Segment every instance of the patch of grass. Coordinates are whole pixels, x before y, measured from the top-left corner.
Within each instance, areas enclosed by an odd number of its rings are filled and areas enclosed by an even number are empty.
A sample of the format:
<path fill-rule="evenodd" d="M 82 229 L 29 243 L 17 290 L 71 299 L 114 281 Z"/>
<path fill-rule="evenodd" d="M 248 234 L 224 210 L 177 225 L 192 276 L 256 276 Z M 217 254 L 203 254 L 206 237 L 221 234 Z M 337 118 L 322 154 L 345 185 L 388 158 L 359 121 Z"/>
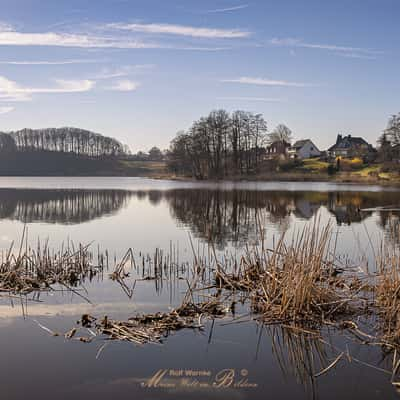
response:
<path fill-rule="evenodd" d="M 318 158 L 312 158 L 308 159 L 304 159 L 303 161 L 303 165 L 301 166 L 301 170 L 305 172 L 316 173 L 323 173 L 327 172 L 329 164 L 328 162 L 322 161 Z"/>
<path fill-rule="evenodd" d="M 370 165 L 364 167 L 359 170 L 353 172 L 354 174 L 362 177 L 366 177 L 370 176 L 374 174 L 379 175 L 380 171 L 380 165 Z"/>
<path fill-rule="evenodd" d="M 119 160 L 118 165 L 116 169 L 121 175 L 136 176 L 147 176 L 151 177 L 158 176 L 164 176 L 167 172 L 166 163 L 162 161 L 143 161 L 123 160 Z"/>

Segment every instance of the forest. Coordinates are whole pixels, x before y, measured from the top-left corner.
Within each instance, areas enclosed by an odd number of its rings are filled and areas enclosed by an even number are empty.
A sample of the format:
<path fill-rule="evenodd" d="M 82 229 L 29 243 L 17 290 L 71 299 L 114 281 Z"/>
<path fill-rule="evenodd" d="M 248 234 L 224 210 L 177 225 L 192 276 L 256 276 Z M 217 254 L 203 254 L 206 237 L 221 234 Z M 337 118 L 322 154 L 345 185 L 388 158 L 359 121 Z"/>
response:
<path fill-rule="evenodd" d="M 65 153 L 71 153 L 78 156 L 95 157 L 95 158 L 104 157 L 110 157 L 126 155 L 130 153 L 129 148 L 113 138 L 101 135 L 90 131 L 77 128 L 66 127 L 62 128 L 32 129 L 23 129 L 18 131 L 6 133 L 0 133 L 0 152 L 5 153 L 22 152 L 43 151 Z"/>

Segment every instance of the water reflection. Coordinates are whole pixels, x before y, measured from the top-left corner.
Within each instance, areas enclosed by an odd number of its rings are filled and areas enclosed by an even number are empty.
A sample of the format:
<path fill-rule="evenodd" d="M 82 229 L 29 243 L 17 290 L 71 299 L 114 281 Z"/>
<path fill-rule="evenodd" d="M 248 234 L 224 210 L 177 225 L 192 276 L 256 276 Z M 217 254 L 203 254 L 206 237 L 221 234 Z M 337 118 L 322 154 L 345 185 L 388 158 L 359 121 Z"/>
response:
<path fill-rule="evenodd" d="M 116 212 L 126 205 L 130 196 L 129 192 L 121 190 L 49 190 L 27 189 L 0 189 L 0 219 L 6 219 L 17 220 L 25 223 L 40 222 L 63 224 L 72 224 L 81 223 L 105 216 Z"/>
<path fill-rule="evenodd" d="M 0 367 L 4 395 L 8 399 L 22 399 L 28 393 L 41 393 L 42 398 L 88 398 L 107 399 L 111 396 L 170 399 L 204 398 L 227 399 L 263 399 L 267 389 L 271 398 L 300 399 L 337 397 L 347 399 L 396 398 L 388 375 L 372 370 L 368 365 L 390 371 L 392 359 L 384 359 L 379 348 L 351 344 L 348 348 L 341 332 L 323 332 L 323 337 L 280 326 L 261 327 L 253 321 L 232 323 L 223 320 L 207 325 L 203 333 L 184 332 L 171 336 L 161 351 L 158 346 L 135 347 L 125 343 L 113 343 L 97 358 L 101 344 L 83 345 L 50 337 L 37 324 L 34 319 L 56 332 L 67 332 L 84 312 L 124 319 L 140 312 L 162 312 L 176 306 L 187 287 L 188 274 L 162 275 L 163 292 L 159 294 L 156 280 L 140 280 L 128 297 L 115 281 L 109 279 L 87 282 L 84 293 L 94 304 L 85 303 L 82 298 L 61 292 L 43 294 L 43 303 L 36 302 L 28 303 L 26 320 L 22 320 L 19 299 L 3 298 L 4 304 L 0 304 L 0 340 L 4 342 L 4 359 L 11 360 Z M 372 217 L 367 224 L 378 231 L 400 228 L 400 213 L 397 209 L 400 199 L 400 192 L 361 192 L 336 190 L 331 192 L 237 189 L 231 190 L 176 188 L 165 190 L 78 190 L 0 189 L 0 218 L 14 221 L 1 227 L 12 236 L 15 221 L 35 223 L 53 223 L 55 228 L 46 225 L 45 230 L 57 233 L 56 225 L 96 221 L 77 228 L 62 226 L 59 230 L 75 238 L 79 234 L 86 240 L 100 241 L 112 251 L 120 243 L 124 254 L 129 245 L 141 245 L 147 241 L 151 251 L 158 245 L 167 250 L 163 256 L 179 254 L 172 239 L 172 248 L 163 247 L 163 238 L 169 241 L 177 225 L 186 227 L 200 240 L 212 239 L 220 249 L 231 243 L 240 245 L 257 237 L 256 221 L 260 219 L 282 231 L 300 221 L 308 221 L 323 209 L 324 216 L 329 215 L 340 225 L 359 224 Z M 212 368 L 213 374 L 227 367 L 248 371 L 250 380 L 258 383 L 259 387 L 253 390 L 229 390 L 220 392 L 184 391 L 145 391 L 138 384 L 161 368 L 206 370 Z M 154 276 L 154 253 L 150 258 L 134 249 L 141 262 L 137 264 L 141 277 Z M 21 385 L 21 362 L 30 370 L 30 377 Z M 125 281 L 129 290 L 137 276 L 133 273 Z M 143 274 L 143 263 L 148 261 L 153 269 Z M 47 376 L 48 389 L 43 393 L 43 376 Z M 181 246 L 182 260 L 192 254 L 190 249 L 186 254 Z M 338 358 L 335 367 L 323 372 Z M 37 359 L 44 361 L 37 369 Z M 109 214 L 112 218 L 100 220 Z"/>
<path fill-rule="evenodd" d="M 270 224 L 283 231 L 289 227 L 292 215 L 297 219 L 310 220 L 323 207 L 335 218 L 338 225 L 346 224 L 359 223 L 371 216 L 374 212 L 378 212 L 380 224 L 384 229 L 395 216 L 400 216 L 400 212 L 395 209 L 400 199 L 400 194 L 396 192 L 325 192 L 253 191 L 241 190 L 227 191 L 205 190 L 172 190 L 164 194 L 170 206 L 170 212 L 179 222 L 189 227 L 196 236 L 205 239 L 211 239 L 220 247 L 225 247 L 228 241 L 241 245 L 257 238 L 257 221 Z M 391 211 L 387 211 L 387 207 L 392 207 Z"/>
<path fill-rule="evenodd" d="M 194 236 L 203 240 L 212 240 L 220 249 L 231 243 L 242 245 L 257 238 L 257 222 L 271 224 L 281 231 L 285 231 L 290 225 L 292 218 L 308 220 L 315 216 L 321 208 L 325 208 L 335 219 L 338 225 L 360 223 L 375 213 L 379 216 L 379 225 L 387 229 L 392 222 L 400 219 L 400 212 L 397 208 L 400 202 L 400 192 L 375 192 L 333 191 L 327 192 L 305 191 L 272 191 L 239 189 L 231 190 L 222 190 L 206 188 L 198 189 L 187 188 L 166 190 L 88 190 L 70 189 L 66 190 L 14 189 L 0 189 L 0 218 L 20 221 L 25 223 L 42 222 L 57 224 L 77 224 L 117 213 L 133 199 L 145 201 L 154 206 L 164 203 L 168 205 L 169 213 L 178 224 L 189 228 Z"/>

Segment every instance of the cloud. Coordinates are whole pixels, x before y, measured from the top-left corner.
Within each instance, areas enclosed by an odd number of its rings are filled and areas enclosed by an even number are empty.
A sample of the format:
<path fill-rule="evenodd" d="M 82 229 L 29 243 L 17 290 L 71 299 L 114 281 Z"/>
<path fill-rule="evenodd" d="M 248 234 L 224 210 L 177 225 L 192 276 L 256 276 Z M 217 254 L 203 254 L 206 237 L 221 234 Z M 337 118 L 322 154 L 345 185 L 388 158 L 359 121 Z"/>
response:
<path fill-rule="evenodd" d="M 33 60 L 11 61 L 0 60 L 0 64 L 5 65 L 61 65 L 78 64 L 93 63 L 97 63 L 104 62 L 104 60 L 86 59 L 72 59 L 70 60 L 54 60 L 56 61 L 38 60 L 37 61 Z"/>
<path fill-rule="evenodd" d="M 227 97 L 217 97 L 217 100 L 239 101 L 246 101 L 265 102 L 284 102 L 285 100 L 280 98 L 276 98 L 256 97 L 240 97 L 242 96 L 234 97 L 229 96 Z"/>
<path fill-rule="evenodd" d="M 55 80 L 56 85 L 53 87 L 26 87 L 22 86 L 17 83 L 2 76 L 0 76 L 0 100 L 15 101 L 27 101 L 31 100 L 31 95 L 40 93 L 44 94 L 61 93 L 70 93 L 85 92 L 90 90 L 95 86 L 95 82 L 91 80 L 63 80 L 61 79 Z"/>
<path fill-rule="evenodd" d="M 102 37 L 89 35 L 49 32 L 39 33 L 29 33 L 14 31 L 16 30 L 10 28 L 6 29 L 0 24 L 0 45 L 5 46 L 47 46 L 68 47 L 91 48 L 111 48 L 132 49 L 155 48 L 160 47 L 156 44 L 150 43 L 144 43 L 136 40 L 130 39 L 111 37 Z"/>
<path fill-rule="evenodd" d="M 91 49 L 95 48 L 104 49 L 164 49 L 179 50 L 202 51 L 212 51 L 225 50 L 226 48 L 216 47 L 186 46 L 181 46 L 173 44 L 146 42 L 130 37 L 123 37 L 118 34 L 116 35 L 115 29 L 126 30 L 134 30 L 135 28 L 141 31 L 147 30 L 151 31 L 150 27 L 157 31 L 157 27 L 174 33 L 173 26 L 177 35 L 179 30 L 184 35 L 203 37 L 241 37 L 247 33 L 234 30 L 224 30 L 201 28 L 197 28 L 197 35 L 194 28 L 171 25 L 140 25 L 110 24 L 104 28 L 113 28 L 113 32 L 100 36 L 97 34 L 84 34 L 51 32 L 31 33 L 18 31 L 11 27 L 0 23 L 0 46 L 45 46 L 60 47 L 83 48 Z"/>
<path fill-rule="evenodd" d="M 0 105 L 0 114 L 5 114 L 10 112 L 14 110 L 14 107 L 9 106 L 5 106 L 1 107 Z M 2 240 L 4 240 L 3 238 L 2 236 Z"/>
<path fill-rule="evenodd" d="M 315 86 L 307 83 L 292 82 L 281 80 L 273 80 L 264 78 L 248 77 L 242 77 L 234 79 L 227 79 L 221 80 L 221 82 L 228 83 L 236 83 L 253 85 L 268 86 L 281 86 L 296 87 L 300 87 Z"/>
<path fill-rule="evenodd" d="M 250 7 L 249 6 L 248 4 L 245 4 L 241 5 L 224 8 L 209 10 L 208 10 L 204 13 L 220 13 L 227 12 L 236 11 Z"/>
<path fill-rule="evenodd" d="M 370 55 L 366 54 L 352 53 L 342 53 L 338 52 L 333 54 L 342 57 L 358 59 L 372 60 L 376 60 L 378 58 L 375 56 Z"/>
<path fill-rule="evenodd" d="M 331 51 L 342 53 L 362 54 L 367 55 L 373 55 L 382 54 L 382 52 L 376 50 L 364 48 L 357 47 L 343 46 L 328 44 L 309 43 L 305 42 L 300 39 L 292 38 L 274 38 L 269 41 L 270 44 L 280 46 L 303 48 L 315 49 Z"/>
<path fill-rule="evenodd" d="M 226 39 L 239 38 L 244 38 L 250 36 L 251 32 L 235 29 L 227 29 L 203 28 L 190 26 L 166 24 L 134 24 L 116 23 L 106 24 L 107 28 L 122 30 L 133 32 L 138 32 L 152 34 L 163 34 L 185 36 L 200 38 Z"/>
<path fill-rule="evenodd" d="M 12 31 L 13 29 L 12 25 L 4 22 L 0 22 L 0 31 Z"/>
<path fill-rule="evenodd" d="M 109 79 L 127 76 L 130 75 L 135 74 L 149 70 L 156 66 L 153 64 L 140 64 L 138 65 L 129 65 L 111 69 L 109 68 L 103 68 L 100 73 L 96 74 L 92 79 Z"/>
<path fill-rule="evenodd" d="M 121 91 L 133 91 L 137 89 L 139 85 L 137 82 L 129 80 L 118 80 L 111 88 L 112 90 Z"/>

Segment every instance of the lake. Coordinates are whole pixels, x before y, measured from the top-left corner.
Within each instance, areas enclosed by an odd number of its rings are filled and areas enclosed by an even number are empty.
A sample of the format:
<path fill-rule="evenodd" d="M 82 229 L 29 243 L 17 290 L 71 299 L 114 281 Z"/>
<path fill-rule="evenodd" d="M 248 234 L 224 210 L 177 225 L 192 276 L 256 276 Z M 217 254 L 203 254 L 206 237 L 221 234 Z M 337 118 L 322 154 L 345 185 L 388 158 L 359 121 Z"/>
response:
<path fill-rule="evenodd" d="M 180 270 L 180 277 L 168 276 L 161 280 L 144 279 L 144 272 L 126 278 L 128 292 L 104 273 L 84 283 L 84 292 L 63 290 L 40 294 L 39 302 L 28 298 L 10 298 L 6 295 L 0 298 L 0 343 L 3 361 L 0 365 L 2 397 L 6 399 L 26 399 L 26 393 L 34 393 L 34 398 L 49 399 L 91 398 L 106 399 L 110 397 L 154 399 L 310 399 L 398 398 L 397 393 L 384 369 L 391 368 L 381 349 L 352 342 L 349 347 L 344 335 L 326 331 L 323 338 L 331 345 L 325 347 L 278 325 L 266 327 L 249 317 L 237 323 L 224 319 L 208 320 L 204 330 L 183 330 L 166 337 L 162 345 L 148 344 L 140 347 L 128 342 L 104 341 L 101 337 L 87 343 L 52 336 L 42 327 L 65 334 L 85 312 L 96 317 L 128 318 L 137 313 L 166 311 L 180 304 L 190 276 L 190 267 Z M 26 225 L 29 245 L 48 243 L 50 249 L 58 249 L 71 243 L 91 244 L 93 251 L 108 251 L 111 263 L 122 258 L 130 247 L 138 260 L 150 263 L 156 249 L 180 264 L 192 261 L 194 253 L 209 255 L 211 243 L 217 257 L 239 257 L 246 245 L 253 246 L 260 242 L 260 225 L 265 231 L 267 246 L 271 245 L 285 232 L 288 239 L 316 220 L 321 225 L 331 224 L 337 237 L 337 249 L 344 266 L 357 266 L 374 270 L 375 250 L 400 218 L 400 191 L 376 186 L 340 185 L 327 183 L 253 182 L 194 183 L 131 178 L 0 178 L 0 247 L 4 254 L 14 242 L 17 249 Z M 226 370 L 235 372 L 235 384 L 224 387 L 212 386 L 216 375 Z M 166 387 L 150 388 L 143 384 L 160 370 L 167 371 Z M 312 376 L 334 360 L 339 351 L 346 351 L 348 357 L 327 373 L 317 378 Z M 200 374 L 204 385 L 192 383 L 184 387 L 176 386 L 183 374 Z"/>

